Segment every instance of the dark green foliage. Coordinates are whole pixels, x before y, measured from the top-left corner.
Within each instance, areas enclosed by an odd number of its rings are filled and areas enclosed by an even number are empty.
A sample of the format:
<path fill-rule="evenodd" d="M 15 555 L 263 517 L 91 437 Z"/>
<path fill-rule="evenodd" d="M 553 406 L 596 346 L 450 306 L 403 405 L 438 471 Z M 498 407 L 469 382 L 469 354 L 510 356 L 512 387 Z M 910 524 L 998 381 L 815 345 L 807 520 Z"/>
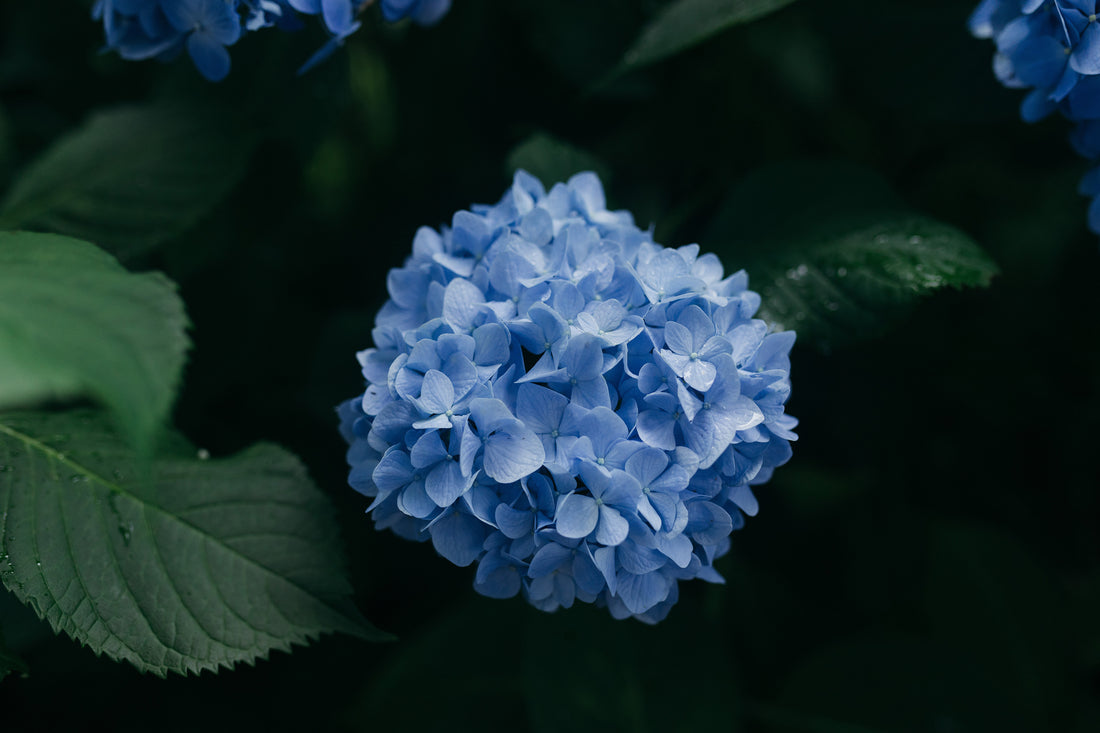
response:
<path fill-rule="evenodd" d="M 113 257 L 86 242 L 50 234 L 0 232 L 0 409 L 24 406 L 48 399 L 96 398 L 110 407 L 130 439 L 143 450 L 148 449 L 173 404 L 189 341 L 184 331 L 188 321 L 174 284 L 160 273 L 138 274 L 128 273 Z"/>
<path fill-rule="evenodd" d="M 234 70 L 223 85 L 205 84 L 186 63 L 133 63 L 98 54 L 99 29 L 44 2 L 0 5 L 0 221 L 81 238 L 6 234 L 89 257 L 81 276 L 149 290 L 170 307 L 153 329 L 150 308 L 133 308 L 123 325 L 183 348 L 181 297 L 193 327 L 187 367 L 165 403 L 109 394 L 89 377 L 108 332 L 92 320 L 80 359 L 42 355 L 56 318 L 17 343 L 18 326 L 33 316 L 9 259 L 0 273 L 0 368 L 33 379 L 37 397 L 67 397 L 37 406 L 38 436 L 2 405 L 0 496 L 61 506 L 0 537 L 13 563 L 0 604 L 3 730 L 381 730 L 702 730 L 829 733 L 1037 731 L 1092 733 L 1100 720 L 1100 503 L 1095 486 L 1100 344 L 1095 338 L 1097 246 L 1073 187 L 1086 166 L 1067 149 L 1061 123 L 1021 124 L 1017 97 L 991 77 L 988 45 L 966 37 L 965 17 L 977 0 L 697 3 L 651 0 L 463 1 L 433 30 L 368 23 L 330 60 L 300 79 L 293 71 L 325 38 L 317 26 L 234 46 Z M 354 352 L 370 345 L 373 314 L 385 299 L 385 271 L 405 259 L 417 226 L 443 224 L 457 208 L 499 197 L 515 164 L 552 179 L 589 166 L 606 178 L 609 207 L 629 209 L 668 247 L 693 243 L 721 255 L 728 274 L 745 267 L 773 317 L 798 331 L 789 411 L 802 420 L 793 460 L 757 491 L 761 506 L 718 565 L 726 585 L 687 584 L 669 618 L 652 628 L 582 607 L 548 617 L 514 601 L 476 597 L 470 572 L 441 561 L 432 548 L 371 530 L 364 499 L 349 489 L 332 406 L 363 388 Z M 219 522 L 278 522 L 277 494 L 290 493 L 321 512 L 280 530 L 284 550 L 306 536 L 324 561 L 305 598 L 276 580 L 258 614 L 290 605 L 313 617 L 235 657 L 252 659 L 329 629 L 364 629 L 348 601 L 400 641 L 376 646 L 342 634 L 226 673 L 161 679 L 107 658 L 130 654 L 149 670 L 212 668 L 232 653 L 176 659 L 139 632 L 144 615 L 131 609 L 112 640 L 85 609 L 40 622 L 24 598 L 46 613 L 29 537 L 58 538 L 57 521 L 111 518 L 78 562 L 115 552 L 144 569 L 152 556 L 134 549 L 156 535 L 118 532 L 143 515 L 174 521 L 202 492 L 247 498 L 251 514 L 219 513 Z M 112 408 L 93 430 L 69 425 L 73 397 Z M 111 514 L 111 469 L 125 463 L 134 482 Z M 693 4 L 717 9 L 706 24 L 669 23 Z M 150 176 L 148 188 L 111 189 L 116 171 Z M 142 384 L 133 359 L 112 365 L 131 391 Z M 131 121 L 178 109 L 161 134 Z M 59 288 L 93 317 L 91 288 Z M 105 654 L 95 656 L 52 628 L 68 628 Z M 182 490 L 159 494 L 165 469 Z M 60 470 L 56 453 L 88 470 Z M 33 492 L 16 477 L 38 470 Z M 266 546 L 271 561 L 294 559 Z"/>

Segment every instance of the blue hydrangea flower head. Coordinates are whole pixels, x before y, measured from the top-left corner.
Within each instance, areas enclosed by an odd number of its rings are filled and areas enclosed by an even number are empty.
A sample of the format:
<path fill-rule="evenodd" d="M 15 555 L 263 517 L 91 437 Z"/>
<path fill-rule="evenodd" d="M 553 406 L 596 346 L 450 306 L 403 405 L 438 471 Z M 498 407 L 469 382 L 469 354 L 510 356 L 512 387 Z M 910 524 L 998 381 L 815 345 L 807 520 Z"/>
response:
<path fill-rule="evenodd" d="M 230 71 L 230 57 L 227 48 L 237 42 L 242 35 L 272 27 L 288 30 L 300 30 L 302 16 L 317 16 L 331 39 L 303 65 L 302 72 L 326 58 L 361 26 L 358 16 L 376 0 L 97 0 L 92 11 L 93 18 L 104 23 L 106 46 L 128 60 L 158 59 L 170 61 L 186 49 L 197 70 L 208 80 L 221 81 Z M 450 10 L 451 0 L 381 0 L 382 15 L 389 23 L 408 18 L 421 25 L 433 25 Z"/>
<path fill-rule="evenodd" d="M 1100 11 L 1097 0 L 983 0 L 970 16 L 969 27 L 974 36 L 992 39 L 996 45 L 993 67 L 996 76 L 1006 87 L 1030 90 L 1021 103 L 1020 114 L 1025 121 L 1035 122 L 1056 111 L 1079 124 L 1070 139 L 1078 152 L 1094 161 L 1100 158 Z M 1094 181 L 1096 175 L 1090 174 L 1082 182 L 1080 191 L 1095 198 L 1088 219 L 1090 229 L 1100 235 L 1100 206 L 1095 199 L 1100 192 Z"/>
<path fill-rule="evenodd" d="M 680 580 L 722 581 L 713 563 L 730 549 L 730 533 L 758 510 L 753 490 L 790 458 L 796 420 L 785 413 L 794 332 L 776 331 L 756 316 L 760 301 L 743 270 L 727 276 L 719 259 L 693 244 L 674 249 L 661 246 L 624 211 L 608 210 L 602 185 L 593 173 L 581 173 L 548 189 L 521 170 L 501 201 L 457 212 L 448 226 L 417 231 L 409 259 L 386 276 L 389 295 L 372 329 L 373 345 L 357 354 L 366 390 L 340 406 L 341 431 L 348 443 L 349 485 L 372 500 L 368 508 L 376 526 L 415 541 L 431 541 L 440 554 L 458 566 L 477 565 L 473 587 L 488 597 L 522 596 L 547 612 L 581 601 L 606 606 L 613 615 L 656 623 L 677 600 Z"/>

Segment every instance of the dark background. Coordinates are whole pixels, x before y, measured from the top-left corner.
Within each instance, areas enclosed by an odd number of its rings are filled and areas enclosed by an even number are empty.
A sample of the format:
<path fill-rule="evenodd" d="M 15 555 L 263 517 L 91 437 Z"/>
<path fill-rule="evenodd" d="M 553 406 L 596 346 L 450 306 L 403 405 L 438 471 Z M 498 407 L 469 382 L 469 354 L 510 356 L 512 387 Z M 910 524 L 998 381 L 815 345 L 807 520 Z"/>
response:
<path fill-rule="evenodd" d="M 233 194 L 194 228 L 127 266 L 162 270 L 179 283 L 194 325 L 191 355 L 175 416 L 177 426 L 216 457 L 266 439 L 296 451 L 337 507 L 360 609 L 400 641 L 379 646 L 335 636 L 232 672 L 160 680 L 91 654 L 2 599 L 3 631 L 32 672 L 0 682 L 0 726 L 6 731 L 61 730 L 631 730 L 812 731 L 826 733 L 1100 730 L 1100 501 L 1097 497 L 1098 241 L 1085 227 L 1086 200 L 1074 192 L 1085 165 L 1064 142 L 1069 123 L 1055 119 L 1027 126 L 1016 116 L 1021 94 L 1000 88 L 989 69 L 993 45 L 966 35 L 967 0 L 888 2 L 804 0 L 642 71 L 600 84 L 660 2 L 641 0 L 461 1 L 435 29 L 383 26 L 374 15 L 334 58 L 302 78 L 293 71 L 324 39 L 315 24 L 293 37 L 270 30 L 233 47 L 234 70 L 219 86 L 203 82 L 186 61 L 131 63 L 98 53 L 103 33 L 80 4 L 0 2 L 0 185 L 96 108 L 162 98 L 227 111 L 236 132 L 261 140 Z M 927 299 L 882 330 L 823 350 L 803 341 L 794 347 L 790 412 L 802 420 L 793 460 L 757 493 L 762 505 L 718 564 L 726 586 L 687 583 L 669 619 L 652 628 L 583 606 L 552 615 L 473 593 L 471 569 L 454 568 L 430 548 L 372 530 L 363 499 L 349 489 L 332 406 L 362 389 L 354 352 L 366 347 L 389 267 L 401 264 L 417 226 L 444 224 L 456 209 L 497 200 L 511 179 L 510 152 L 538 132 L 566 142 L 599 160 L 611 207 L 629 209 L 668 246 L 698 241 L 735 270 L 742 254 L 705 238 L 735 183 L 761 165 L 829 159 L 872 169 L 913 209 L 958 227 L 983 246 L 1003 270 L 988 290 L 948 291 Z"/>

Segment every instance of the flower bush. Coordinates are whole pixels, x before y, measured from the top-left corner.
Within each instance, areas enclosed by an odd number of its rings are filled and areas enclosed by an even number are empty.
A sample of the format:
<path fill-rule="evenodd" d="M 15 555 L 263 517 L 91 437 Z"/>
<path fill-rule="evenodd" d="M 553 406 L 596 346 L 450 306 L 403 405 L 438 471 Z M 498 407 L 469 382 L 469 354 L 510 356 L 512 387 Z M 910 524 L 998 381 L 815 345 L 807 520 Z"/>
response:
<path fill-rule="evenodd" d="M 970 17 L 969 26 L 974 36 L 994 39 L 997 49 L 994 59 L 994 72 L 1006 87 L 1030 89 L 1021 106 L 1021 117 L 1028 122 L 1038 121 L 1056 110 L 1078 124 L 1070 139 L 1077 152 L 1093 161 L 1100 159 L 1100 21 L 1096 0 L 983 0 Z M 1080 193 L 1093 197 L 1088 214 L 1089 228 L 1100 235 L 1100 166 L 1086 174 L 1079 187 Z"/>
<path fill-rule="evenodd" d="M 349 443 L 350 485 L 373 500 L 368 510 L 377 526 L 411 540 L 431 540 L 439 553 L 458 566 L 477 565 L 474 589 L 493 598 L 519 594 L 547 612 L 581 601 L 607 605 L 612 615 L 657 623 L 677 600 L 679 580 L 721 581 L 713 562 L 730 549 L 730 533 L 758 510 L 751 486 L 763 483 L 790 457 L 796 420 L 785 413 L 793 332 L 774 332 L 755 315 L 761 303 L 743 270 L 727 276 L 718 258 L 693 244 L 674 249 L 661 246 L 624 211 L 608 211 L 599 178 L 584 172 L 547 191 L 537 179 L 520 170 L 499 204 L 456 212 L 449 228 L 418 230 L 409 260 L 386 277 L 390 297 L 377 316 L 372 346 L 357 354 L 367 384 L 364 394 L 340 406 L 341 430 Z"/>
<path fill-rule="evenodd" d="M 231 64 L 228 48 L 247 33 L 271 27 L 294 31 L 302 27 L 301 16 L 318 16 L 331 38 L 301 69 L 307 69 L 327 57 L 361 26 L 356 17 L 375 0 L 97 0 L 92 10 L 93 18 L 103 21 L 107 47 L 129 60 L 157 59 L 170 60 L 186 49 L 197 70 L 208 80 L 220 81 L 228 75 Z M 382 17 L 391 22 L 409 18 L 422 25 L 430 25 L 438 21 L 450 8 L 451 0 L 381 0 Z"/>

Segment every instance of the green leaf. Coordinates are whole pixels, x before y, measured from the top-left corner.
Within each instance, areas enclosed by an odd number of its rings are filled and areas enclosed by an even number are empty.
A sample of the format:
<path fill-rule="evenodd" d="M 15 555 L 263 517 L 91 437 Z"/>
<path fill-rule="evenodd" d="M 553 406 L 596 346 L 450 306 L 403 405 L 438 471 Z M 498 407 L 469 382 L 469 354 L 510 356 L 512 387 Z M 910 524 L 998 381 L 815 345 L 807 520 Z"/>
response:
<path fill-rule="evenodd" d="M 622 66 L 628 69 L 638 68 L 655 62 L 684 50 L 730 27 L 748 22 L 780 9 L 795 0 L 679 0 L 665 7 L 645 28 L 624 56 Z"/>
<path fill-rule="evenodd" d="M 782 328 L 798 330 L 799 336 L 824 349 L 843 341 L 875 335 L 922 296 L 947 287 L 987 286 L 999 268 L 963 231 L 904 209 L 881 180 L 864 170 L 836 163 L 790 163 L 774 166 L 750 176 L 734 190 L 705 240 L 730 265 L 748 269 L 751 287 L 762 295 L 762 316 Z"/>
<path fill-rule="evenodd" d="M 266 657 L 272 649 L 285 650 L 328 632 L 340 631 L 371 640 L 386 639 L 353 608 L 330 502 L 315 488 L 298 459 L 276 446 L 260 444 L 227 459 L 207 460 L 191 450 L 157 458 L 144 470 L 99 412 L 77 411 L 60 414 L 20 413 L 0 417 L 0 580 L 57 631 L 63 631 L 95 651 L 160 675 L 214 670 Z"/>
<path fill-rule="evenodd" d="M 125 270 L 112 256 L 85 242 L 56 235 L 0 231 L 0 409 L 27 405 L 35 401 L 88 395 L 110 406 L 127 435 L 142 449 L 149 446 L 172 404 L 189 342 L 185 333 L 186 315 L 173 283 L 159 273 L 134 274 Z"/>
<path fill-rule="evenodd" d="M 241 134 L 231 120 L 183 107 L 130 106 L 97 113 L 79 128 L 59 140 L 18 177 L 0 206 L 0 229 L 25 229 L 55 232 L 93 241 L 125 260 L 149 250 L 188 228 L 223 198 L 242 176 L 255 141 Z"/>
<path fill-rule="evenodd" d="M 606 186 L 609 181 L 611 172 L 606 165 L 595 156 L 567 142 L 542 132 L 536 132 L 514 148 L 509 155 L 507 161 L 507 170 L 509 174 L 517 169 L 523 169 L 540 179 L 548 187 L 558 182 L 564 182 L 574 174 L 584 171 L 595 171 Z"/>

